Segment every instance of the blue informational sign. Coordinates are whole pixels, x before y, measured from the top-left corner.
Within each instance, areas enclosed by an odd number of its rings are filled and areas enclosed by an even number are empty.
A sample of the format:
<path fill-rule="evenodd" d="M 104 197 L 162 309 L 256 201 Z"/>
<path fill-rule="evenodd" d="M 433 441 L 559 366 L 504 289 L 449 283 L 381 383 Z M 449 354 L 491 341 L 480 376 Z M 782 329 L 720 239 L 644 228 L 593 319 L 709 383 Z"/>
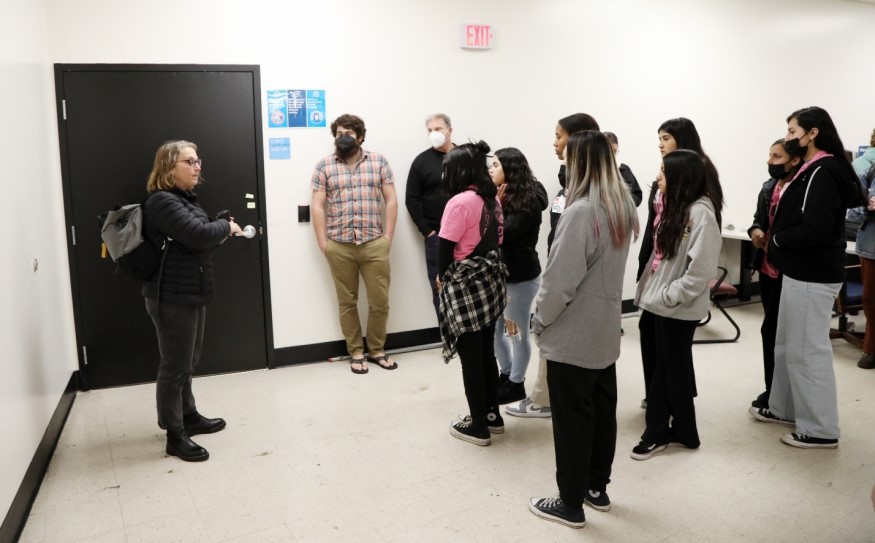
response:
<path fill-rule="evenodd" d="M 325 90 L 308 90 L 306 103 L 307 117 L 307 127 L 326 127 Z"/>
<path fill-rule="evenodd" d="M 288 110 L 288 127 L 307 127 L 306 96 L 306 90 L 287 90 Z"/>
<path fill-rule="evenodd" d="M 272 160 L 290 160 L 290 138 L 269 138 L 269 158 Z"/>
<path fill-rule="evenodd" d="M 327 127 L 326 117 L 325 90 L 317 90 L 290 89 L 292 90 L 277 90 L 267 91 L 268 121 L 268 128 Z"/>
<path fill-rule="evenodd" d="M 273 90 L 267 92 L 268 124 L 268 128 L 280 128 L 288 126 L 288 119 L 287 114 L 288 110 L 287 97 L 287 90 Z"/>

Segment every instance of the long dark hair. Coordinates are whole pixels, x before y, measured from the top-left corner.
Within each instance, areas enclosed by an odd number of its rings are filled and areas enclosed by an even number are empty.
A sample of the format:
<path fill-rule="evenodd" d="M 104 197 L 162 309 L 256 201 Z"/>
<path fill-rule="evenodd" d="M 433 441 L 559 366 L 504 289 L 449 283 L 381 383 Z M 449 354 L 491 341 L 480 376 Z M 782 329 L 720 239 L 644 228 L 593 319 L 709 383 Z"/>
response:
<path fill-rule="evenodd" d="M 689 217 L 689 206 L 707 194 L 707 181 L 705 164 L 700 155 L 692 150 L 677 150 L 663 156 L 663 173 L 666 184 L 666 191 L 664 195 L 664 206 L 656 234 L 656 244 L 666 260 L 674 258 L 677 254 L 681 240 L 685 234 Z"/>
<path fill-rule="evenodd" d="M 839 159 L 839 163 L 843 164 L 848 177 L 845 181 L 854 181 L 855 187 L 859 187 L 858 176 L 848 160 L 841 160 L 841 157 L 846 157 L 845 149 L 834 123 L 827 111 L 819 107 L 813 106 L 797 110 L 789 115 L 787 119 L 788 123 L 795 118 L 799 126 L 807 132 L 814 128 L 818 128 L 818 133 L 813 142 L 815 148 L 826 152 Z M 864 194 L 859 190 L 855 190 L 846 182 L 843 186 L 843 191 L 846 207 L 851 207 L 859 205 L 864 205 L 869 196 Z"/>
<path fill-rule="evenodd" d="M 603 207 L 607 216 L 608 228 L 614 247 L 620 247 L 632 237 L 637 238 L 639 228 L 638 217 L 629 189 L 618 170 L 611 145 L 607 137 L 597 130 L 583 130 L 570 136 L 566 148 L 567 164 L 567 206 L 582 198 L 588 198 L 594 207 Z M 602 230 L 597 215 L 593 215 L 594 227 L 597 238 Z"/>
<path fill-rule="evenodd" d="M 600 130 L 598 123 L 591 115 L 584 113 L 576 113 L 559 119 L 558 124 L 569 136 L 577 132 L 584 130 Z"/>
<path fill-rule="evenodd" d="M 718 225 L 722 225 L 722 210 L 724 203 L 723 191 L 719 179 L 719 175 L 717 170 L 710 158 L 703 149 L 698 131 L 692 121 L 686 118 L 681 117 L 667 120 L 659 127 L 658 131 L 665 131 L 673 137 L 679 150 L 688 150 L 695 151 L 701 158 L 705 169 L 708 195 L 714 205 L 714 210 Z"/>
<path fill-rule="evenodd" d="M 497 150 L 494 155 L 501 165 L 507 187 L 504 192 L 503 209 L 504 213 L 516 212 L 527 213 L 539 208 L 536 195 L 536 185 L 537 181 L 524 154 L 518 149 L 510 147 Z"/>
<path fill-rule="evenodd" d="M 476 143 L 470 142 L 457 146 L 447 153 L 443 160 L 441 188 L 447 194 L 453 196 L 466 190 L 469 186 L 473 186 L 478 194 L 484 198 L 488 205 L 494 203 L 497 190 L 489 174 L 487 163 L 487 156 L 490 150 L 489 144 L 481 140 Z"/>

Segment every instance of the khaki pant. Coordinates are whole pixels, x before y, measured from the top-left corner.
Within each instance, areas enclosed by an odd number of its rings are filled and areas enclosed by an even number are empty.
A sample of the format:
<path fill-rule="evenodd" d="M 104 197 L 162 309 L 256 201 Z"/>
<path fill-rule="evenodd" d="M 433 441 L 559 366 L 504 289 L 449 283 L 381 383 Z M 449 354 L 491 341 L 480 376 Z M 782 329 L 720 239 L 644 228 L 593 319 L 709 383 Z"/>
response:
<path fill-rule="evenodd" d="M 358 357 L 365 353 L 358 310 L 359 275 L 365 283 L 369 308 L 366 336 L 370 353 L 383 353 L 384 349 L 389 308 L 390 265 L 389 260 L 389 242 L 384 236 L 362 244 L 345 243 L 328 240 L 325 249 L 325 255 L 332 273 L 338 300 L 340 323 L 350 356 Z"/>
<path fill-rule="evenodd" d="M 542 351 L 539 354 L 539 361 L 538 374 L 530 395 L 530 399 L 535 403 L 541 406 L 550 407 L 550 398 L 547 380 L 547 361 Z"/>

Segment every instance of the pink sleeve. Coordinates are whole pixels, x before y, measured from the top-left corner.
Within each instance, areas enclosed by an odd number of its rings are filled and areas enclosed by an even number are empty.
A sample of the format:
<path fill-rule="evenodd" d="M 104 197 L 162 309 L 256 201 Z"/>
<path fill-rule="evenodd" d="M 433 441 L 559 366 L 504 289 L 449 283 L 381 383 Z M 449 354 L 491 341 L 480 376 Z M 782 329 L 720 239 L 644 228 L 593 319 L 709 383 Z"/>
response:
<path fill-rule="evenodd" d="M 461 202 L 454 198 L 449 201 L 446 206 L 441 221 L 441 227 L 439 236 L 447 240 L 457 242 L 461 239 L 465 231 L 465 219 L 466 211 L 465 207 Z"/>

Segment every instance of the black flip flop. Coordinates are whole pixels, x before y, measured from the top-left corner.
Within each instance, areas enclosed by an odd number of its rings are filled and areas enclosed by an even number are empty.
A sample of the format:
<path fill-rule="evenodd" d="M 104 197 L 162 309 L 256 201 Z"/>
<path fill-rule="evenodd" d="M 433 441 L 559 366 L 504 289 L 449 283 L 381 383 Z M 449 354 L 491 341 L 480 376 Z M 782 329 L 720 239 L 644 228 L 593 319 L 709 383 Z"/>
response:
<path fill-rule="evenodd" d="M 352 365 L 357 363 L 362 365 L 368 361 L 364 358 L 360 359 L 351 358 L 350 364 L 350 368 L 353 374 L 365 374 L 369 372 L 369 368 L 363 367 L 357 370 Z"/>
<path fill-rule="evenodd" d="M 378 357 L 369 357 L 371 356 L 366 357 L 367 362 L 374 364 L 383 369 L 388 370 L 394 370 L 398 368 L 397 362 L 393 361 L 392 366 L 385 366 L 379 362 L 384 361 L 388 361 L 388 358 L 385 354 Z"/>

